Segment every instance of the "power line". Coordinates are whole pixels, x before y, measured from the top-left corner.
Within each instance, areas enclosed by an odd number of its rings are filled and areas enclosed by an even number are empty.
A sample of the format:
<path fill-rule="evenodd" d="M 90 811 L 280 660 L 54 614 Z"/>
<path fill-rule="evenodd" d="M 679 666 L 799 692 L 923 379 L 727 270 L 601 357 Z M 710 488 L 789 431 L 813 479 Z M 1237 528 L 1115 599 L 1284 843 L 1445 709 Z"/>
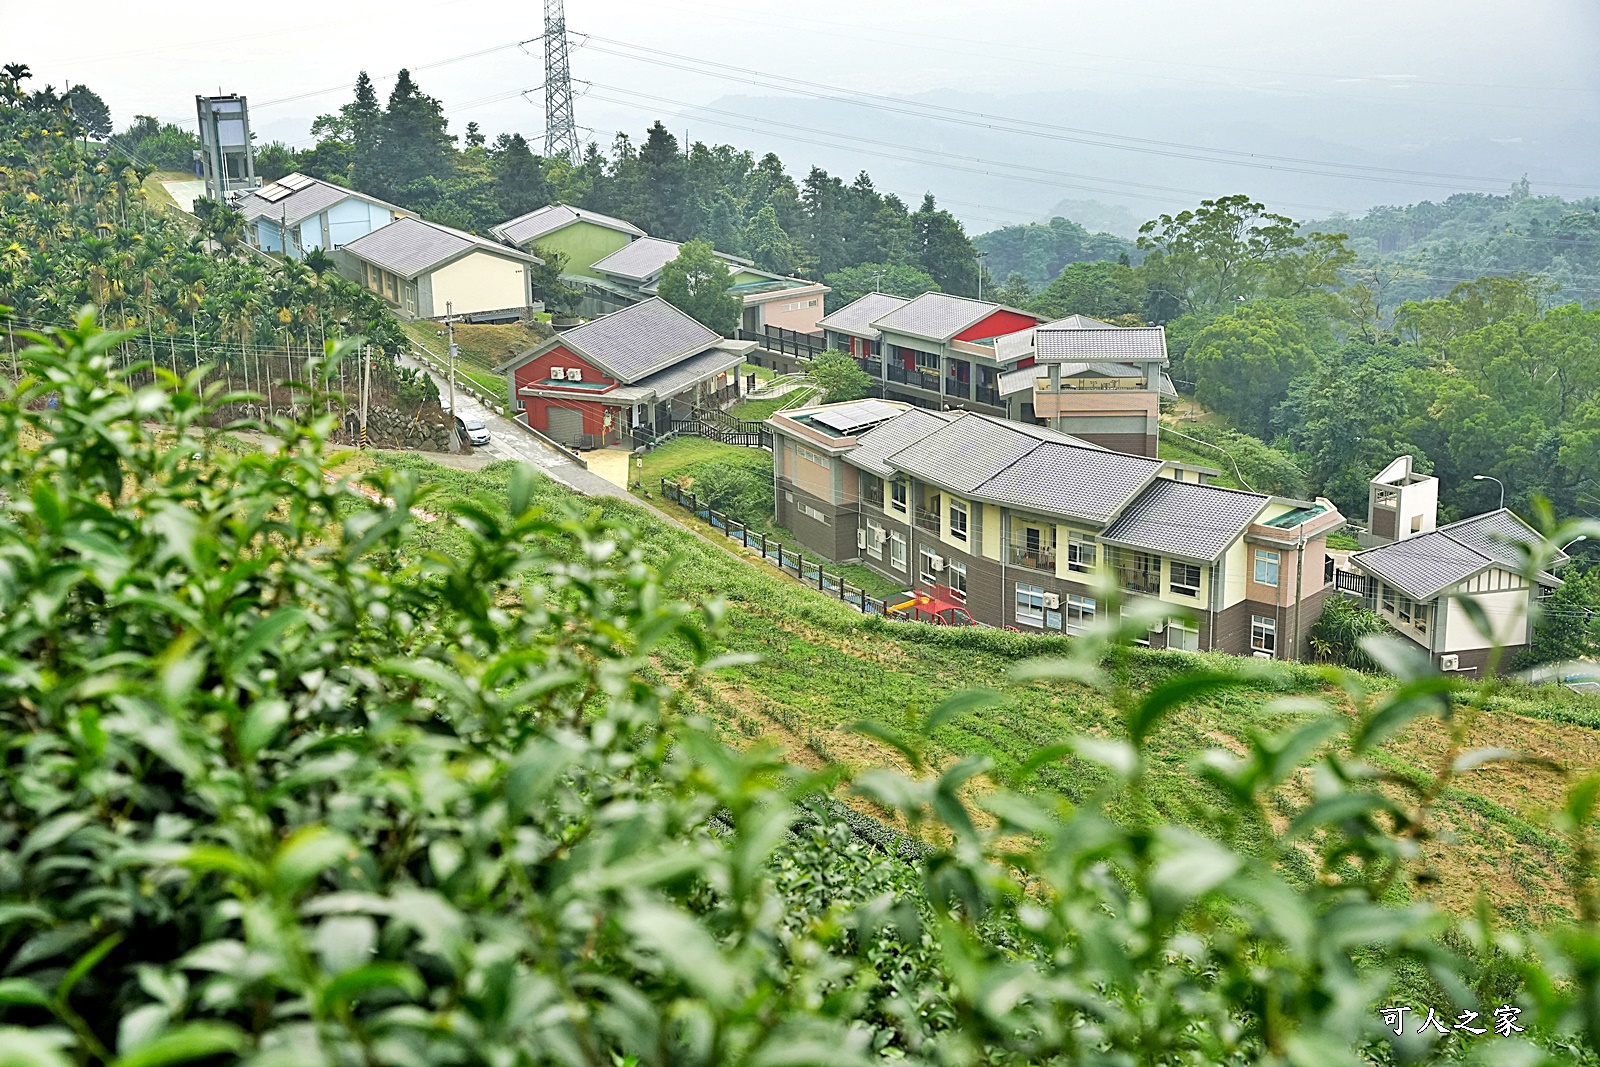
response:
<path fill-rule="evenodd" d="M 440 60 L 404 68 L 409 71 L 418 71 L 431 69 L 479 57 L 519 46 L 528 42 L 524 41 L 511 41 Z M 259 103 L 251 103 L 252 111 L 340 91 L 348 91 L 353 83 L 345 82 L 338 85 L 300 93 Z M 398 76 L 399 71 L 371 78 L 375 82 L 386 81 Z"/>
<path fill-rule="evenodd" d="M 596 52 L 819 99 L 833 99 L 859 106 L 996 131 L 1113 149 L 1247 167 L 1381 182 L 1439 187 L 1441 182 L 1414 181 L 1407 178 L 1432 178 L 1505 187 L 1511 184 L 1510 179 L 1383 167 L 1244 151 L 1046 123 L 915 101 L 744 68 L 592 34 L 578 34 L 587 38 Z M 1590 190 L 1590 186 L 1573 183 L 1546 182 L 1541 185 Z M 1332 167 L 1337 173 L 1298 169 L 1302 167 Z M 617 51 L 606 44 L 632 51 Z"/>

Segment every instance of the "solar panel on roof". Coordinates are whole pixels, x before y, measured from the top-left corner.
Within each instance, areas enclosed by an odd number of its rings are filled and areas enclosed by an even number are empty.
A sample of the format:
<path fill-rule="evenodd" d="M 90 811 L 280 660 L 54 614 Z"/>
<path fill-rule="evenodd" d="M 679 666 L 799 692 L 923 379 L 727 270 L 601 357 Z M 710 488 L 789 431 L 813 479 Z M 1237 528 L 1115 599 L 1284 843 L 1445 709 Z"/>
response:
<path fill-rule="evenodd" d="M 899 409 L 875 400 L 867 400 L 817 414 L 811 419 L 843 434 L 849 434 L 886 420 L 900 413 Z"/>
<path fill-rule="evenodd" d="M 315 179 L 303 174 L 295 173 L 279 179 L 278 184 L 285 186 L 292 190 L 299 190 L 313 183 Z"/>
<path fill-rule="evenodd" d="M 290 195 L 294 190 L 275 182 L 257 191 L 257 196 L 269 202 L 276 202 Z"/>

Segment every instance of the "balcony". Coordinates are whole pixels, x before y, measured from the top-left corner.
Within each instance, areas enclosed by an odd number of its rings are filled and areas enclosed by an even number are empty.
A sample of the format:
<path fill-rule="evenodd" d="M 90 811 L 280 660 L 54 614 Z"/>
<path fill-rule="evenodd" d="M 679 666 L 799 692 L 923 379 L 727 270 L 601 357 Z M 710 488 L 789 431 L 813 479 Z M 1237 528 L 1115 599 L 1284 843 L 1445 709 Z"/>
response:
<path fill-rule="evenodd" d="M 1159 596 L 1161 589 L 1161 578 L 1160 571 L 1155 569 L 1144 569 L 1125 562 L 1118 570 L 1118 577 L 1124 588 L 1131 592 Z"/>
<path fill-rule="evenodd" d="M 1050 545 L 1013 539 L 1009 545 L 1009 564 L 1052 573 L 1056 572 L 1056 549 Z"/>
<path fill-rule="evenodd" d="M 901 366 L 890 363 L 886 368 L 887 380 L 936 393 L 940 393 L 940 380 L 937 375 L 924 372 L 916 369 L 908 370 Z"/>
<path fill-rule="evenodd" d="M 952 377 L 945 377 L 945 395 L 966 399 L 971 397 L 971 383 L 967 381 L 962 381 Z"/>
<path fill-rule="evenodd" d="M 881 361 L 865 359 L 857 357 L 856 361 L 861 370 L 875 380 L 882 380 L 883 376 L 883 365 Z"/>
<path fill-rule="evenodd" d="M 1003 399 L 996 388 L 979 384 L 975 389 L 973 398 L 979 403 L 999 407 L 1004 405 Z"/>
<path fill-rule="evenodd" d="M 914 523 L 917 527 L 926 531 L 937 533 L 941 532 L 941 513 L 937 510 L 929 510 L 919 506 L 915 508 Z"/>

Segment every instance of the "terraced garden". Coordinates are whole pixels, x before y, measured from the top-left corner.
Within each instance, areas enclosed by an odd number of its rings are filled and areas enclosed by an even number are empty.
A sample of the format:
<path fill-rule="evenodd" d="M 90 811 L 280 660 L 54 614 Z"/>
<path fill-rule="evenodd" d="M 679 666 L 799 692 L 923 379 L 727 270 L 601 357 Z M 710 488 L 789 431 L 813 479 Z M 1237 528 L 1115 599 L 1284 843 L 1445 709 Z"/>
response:
<path fill-rule="evenodd" d="M 760 661 L 692 689 L 693 710 L 708 717 L 733 744 L 767 737 L 787 747 L 795 761 L 815 766 L 834 760 L 858 766 L 903 764 L 897 750 L 852 729 L 863 718 L 898 726 L 957 690 L 987 686 L 1003 693 L 997 705 L 942 726 L 932 737 L 937 753 L 947 761 L 971 754 L 988 756 L 998 777 L 1018 772 L 1034 753 L 1073 732 L 1110 732 L 1116 714 L 1098 692 L 1066 682 L 1009 685 L 1008 674 L 1019 661 L 1064 650 L 1064 639 L 1025 636 L 990 630 L 958 631 L 868 618 L 745 557 L 726 539 L 673 527 L 642 507 L 618 500 L 580 500 L 555 483 L 541 482 L 539 492 L 551 507 L 590 506 L 638 531 L 650 561 L 670 569 L 669 592 L 692 603 L 722 597 L 728 605 L 724 649 L 759 654 Z M 1564 787 L 1556 773 L 1530 764 L 1491 763 L 1455 779 L 1441 794 L 1435 837 L 1422 845 L 1438 880 L 1426 894 L 1459 911 L 1470 908 L 1480 891 L 1505 918 L 1522 923 L 1567 913 L 1563 876 L 1568 846 L 1543 820 Z M 1410 783 L 1426 785 L 1457 750 L 1500 744 L 1583 770 L 1600 764 L 1600 701 L 1564 690 L 1508 686 L 1489 697 L 1483 710 L 1458 714 L 1455 736 L 1431 719 L 1403 732 L 1384 748 L 1375 769 L 1393 776 L 1397 795 Z M 1320 702 L 1349 713 L 1352 699 L 1312 667 L 1288 667 L 1263 676 L 1259 684 L 1193 703 L 1167 720 L 1152 744 L 1159 761 L 1145 798 L 1169 817 L 1190 821 L 1212 798 L 1184 771 L 1207 750 L 1237 750 L 1252 731 L 1277 731 L 1304 717 Z M 444 497 L 504 493 L 511 466 L 501 463 L 469 474 L 403 455 L 378 460 L 432 482 Z M 1065 757 L 1028 774 L 1026 788 L 1072 801 L 1101 781 L 1095 766 Z M 1206 662 L 1209 657 L 1135 650 L 1129 656 L 1127 681 L 1141 689 Z M 654 668 L 678 678 L 690 663 L 686 651 L 661 655 Z M 456 533 L 436 523 L 424 535 L 441 552 L 456 547 Z M 1284 829 L 1278 825 L 1239 827 L 1244 843 Z M 1312 788 L 1303 780 L 1280 799 L 1282 811 Z"/>

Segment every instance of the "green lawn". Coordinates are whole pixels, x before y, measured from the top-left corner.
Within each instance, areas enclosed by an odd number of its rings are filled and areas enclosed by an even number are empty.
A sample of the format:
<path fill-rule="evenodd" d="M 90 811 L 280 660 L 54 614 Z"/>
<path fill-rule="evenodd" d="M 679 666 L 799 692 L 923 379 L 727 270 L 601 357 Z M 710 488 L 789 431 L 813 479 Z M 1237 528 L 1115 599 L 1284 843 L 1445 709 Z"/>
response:
<path fill-rule="evenodd" d="M 822 754 L 858 766 L 899 762 L 893 750 L 852 732 L 850 725 L 866 717 L 898 725 L 954 691 L 975 686 L 997 687 L 1006 694 L 998 705 L 939 728 L 932 739 L 944 759 L 982 754 L 1001 772 L 1018 768 L 1031 754 L 1073 732 L 1118 731 L 1117 712 L 1094 691 L 1063 682 L 1010 686 L 1006 674 L 1016 661 L 1062 649 L 1068 639 L 1024 636 L 991 629 L 957 630 L 871 619 L 729 550 L 727 541 L 708 539 L 671 527 L 626 500 L 578 500 L 556 483 L 540 480 L 538 498 L 552 506 L 592 508 L 637 530 L 650 561 L 672 563 L 667 591 L 693 603 L 720 596 L 728 602 L 727 629 L 716 650 L 758 653 L 761 660 L 722 680 L 701 682 L 690 694 L 690 705 L 718 725 L 732 744 L 770 736 L 803 762 Z M 1554 776 L 1530 765 L 1492 764 L 1458 778 L 1441 796 L 1436 838 L 1424 847 L 1440 882 L 1429 894 L 1454 910 L 1468 911 L 1480 890 L 1508 920 L 1545 919 L 1566 907 L 1561 872 L 1568 849 L 1537 814 L 1555 805 L 1562 786 Z M 1299 722 L 1305 710 L 1285 697 L 1314 697 L 1342 709 L 1349 703 L 1310 667 L 1288 667 L 1278 682 L 1243 688 L 1186 706 L 1164 723 L 1154 740 L 1148 799 L 1170 818 L 1184 820 L 1210 797 L 1184 770 L 1204 751 L 1237 747 L 1254 730 L 1282 730 Z M 1600 765 L 1600 701 L 1564 690 L 1510 687 L 1462 728 L 1462 747 L 1506 744 L 1571 765 Z M 1437 722 L 1418 723 L 1387 744 L 1374 764 L 1387 773 L 1419 782 L 1452 757 L 1451 740 Z M 441 486 L 446 497 L 473 492 L 503 498 L 511 465 L 497 464 L 478 472 L 451 471 L 416 457 L 384 456 L 376 461 L 410 470 Z M 1102 779 L 1093 766 L 1063 758 L 1031 774 L 1031 789 L 1070 799 L 1082 796 Z M 1135 650 L 1131 659 L 1130 682 L 1139 690 L 1210 661 L 1212 657 Z M 432 548 L 459 551 L 459 530 L 435 523 L 423 533 Z M 696 441 L 657 461 L 659 468 L 716 453 Z M 690 665 L 687 649 L 662 655 L 658 669 L 675 678 Z M 1306 802 L 1308 783 L 1296 783 L 1280 799 L 1282 809 Z M 1244 839 L 1276 830 L 1260 826 L 1242 828 Z"/>
<path fill-rule="evenodd" d="M 455 329 L 458 356 L 457 375 L 468 379 L 492 396 L 503 396 L 507 389 L 504 376 L 496 373 L 495 369 L 516 354 L 539 344 L 551 335 L 549 328 L 542 323 L 530 329 L 519 324 L 492 325 L 488 324 L 458 324 Z M 444 324 L 429 321 L 401 322 L 401 327 L 411 339 L 422 345 L 442 360 L 447 359 L 448 343 Z"/>
<path fill-rule="evenodd" d="M 754 421 L 764 421 L 778 411 L 805 406 L 809 402 L 817 395 L 817 391 L 809 387 L 804 387 L 774 398 L 743 401 L 729 408 L 729 413 L 737 418 Z"/>

